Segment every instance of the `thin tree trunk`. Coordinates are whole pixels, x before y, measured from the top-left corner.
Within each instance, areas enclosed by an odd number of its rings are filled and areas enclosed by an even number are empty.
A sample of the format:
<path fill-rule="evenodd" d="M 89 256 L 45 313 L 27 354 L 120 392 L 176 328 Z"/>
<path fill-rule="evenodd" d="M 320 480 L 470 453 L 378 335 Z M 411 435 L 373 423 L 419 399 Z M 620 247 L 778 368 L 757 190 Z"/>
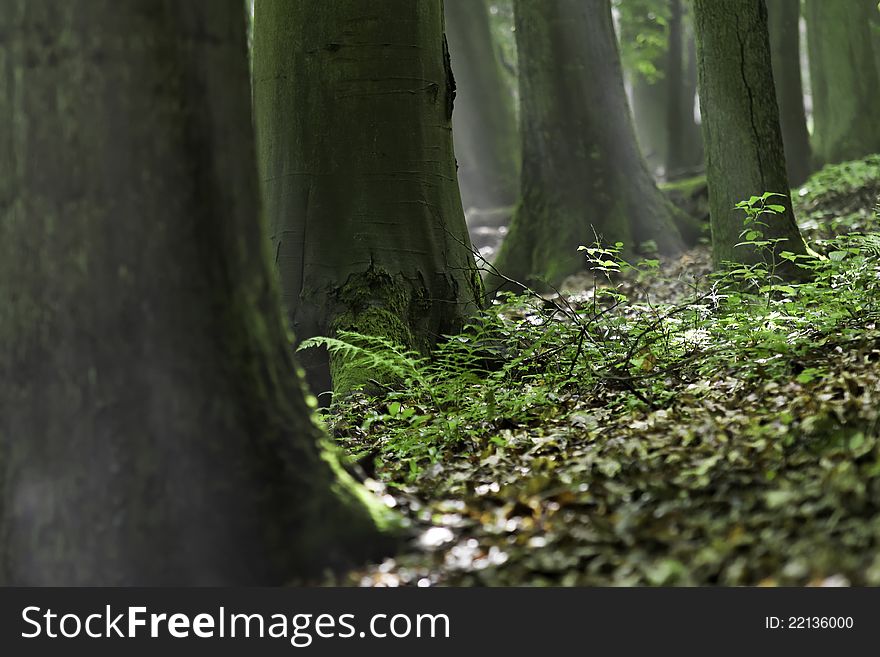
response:
<path fill-rule="evenodd" d="M 668 24 L 668 42 L 666 71 L 669 89 L 666 116 L 669 145 L 665 168 L 668 179 L 677 172 L 688 167 L 687 148 L 685 132 L 688 118 L 684 108 L 684 98 L 683 93 L 684 83 L 683 21 L 681 0 L 670 0 L 670 16 Z"/>
<path fill-rule="evenodd" d="M 880 74 L 880 4 L 871 0 L 863 0 L 870 5 L 869 11 L 872 37 L 872 47 L 875 60 L 875 66 L 879 76 Z"/>
<path fill-rule="evenodd" d="M 638 71 L 632 73 L 632 85 L 633 121 L 638 143 L 646 163 L 652 172 L 665 172 L 669 149 L 669 135 L 666 109 L 669 103 L 669 86 L 666 70 L 667 63 L 662 61 L 656 64 L 660 76 L 655 79 L 650 79 Z"/>
<path fill-rule="evenodd" d="M 759 249 L 735 246 L 740 240 L 744 214 L 733 207 L 738 202 L 767 191 L 784 194 L 785 213 L 773 218 L 764 232 L 766 238 L 786 240 L 776 249 L 802 254 L 806 252 L 791 207 L 782 138 L 773 82 L 765 0 L 744 0 L 735 3 L 712 0 L 694 0 L 694 15 L 697 38 L 699 83 L 703 131 L 706 151 L 713 252 L 716 267 L 730 261 L 753 263 L 765 259 Z M 783 266 L 779 273 L 790 275 L 795 271 Z"/>
<path fill-rule="evenodd" d="M 698 171 L 704 165 L 704 154 L 701 127 L 695 118 L 695 106 L 698 101 L 698 82 L 696 48 L 696 44 L 692 21 L 689 13 L 685 32 L 686 50 L 687 56 L 685 74 L 685 82 L 683 88 L 683 110 L 686 116 L 684 138 L 687 148 L 687 158 L 688 166 L 694 171 Z"/>
<path fill-rule="evenodd" d="M 445 0 L 444 6 L 451 61 L 457 88 L 453 121 L 454 146 L 458 164 L 458 178 L 464 207 L 491 208 L 510 206 L 516 201 L 519 181 L 519 141 L 512 96 L 504 81 L 498 52 L 493 42 L 486 0 Z"/>
<path fill-rule="evenodd" d="M 370 3 L 359 0 L 258 0 L 255 13 L 254 94 L 260 168 L 273 246 L 273 258 L 279 272 L 284 303 L 298 338 L 334 334 L 343 329 L 387 338 L 426 353 L 441 335 L 453 333 L 476 307 L 482 292 L 465 224 L 456 176 L 451 124 L 455 88 L 445 42 L 441 0 L 386 0 Z M 333 388 L 343 393 L 375 376 L 375 372 L 357 372 L 333 362 Z M 327 363 L 316 362 L 312 381 L 323 379 Z"/>
<path fill-rule="evenodd" d="M 700 128 L 694 117 L 694 105 L 696 97 L 696 71 L 694 38 L 690 19 L 681 0 L 667 0 L 669 11 L 666 27 L 666 52 L 653 63 L 658 73 L 656 79 L 650 79 L 638 71 L 632 72 L 633 94 L 633 118 L 639 145 L 650 169 L 661 174 L 667 180 L 693 174 L 703 161 Z"/>
<path fill-rule="evenodd" d="M 647 162 L 655 171 L 660 171 L 668 181 L 693 174 L 702 162 L 702 147 L 700 129 L 694 118 L 694 105 L 696 97 L 696 74 L 695 47 L 692 26 L 681 0 L 668 0 L 669 16 L 666 31 L 666 54 L 654 64 L 660 73 L 659 78 L 651 82 L 636 72 L 633 91 L 633 114 L 638 138 Z M 654 152 L 658 156 L 648 156 Z"/>
<path fill-rule="evenodd" d="M 377 529 L 356 488 L 342 482 L 325 459 L 291 359 L 258 215 L 258 194 L 250 113 L 244 17 L 240 0 L 206 2 L 85 0 L 73 4 L 41 0 L 2 0 L 0 7 L 0 144 L 0 453 L 3 457 L 1 580 L 15 585 L 273 585 L 376 550 Z"/>
<path fill-rule="evenodd" d="M 523 137 L 522 199 L 495 264 L 502 272 L 519 280 L 545 281 L 553 285 L 584 267 L 576 247 L 594 241 L 594 230 L 606 242 L 622 241 L 631 254 L 650 239 L 661 252 L 674 253 L 684 244 L 674 221 L 680 215 L 657 189 L 638 149 L 627 102 L 609 2 L 605 0 L 518 0 L 515 4 L 517 44 L 521 55 L 521 133 Z"/>
<path fill-rule="evenodd" d="M 800 0 L 771 0 L 767 4 L 773 74 L 784 144 L 789 182 L 793 186 L 800 186 L 811 173 L 811 152 L 804 105 L 800 60 L 800 35 L 799 30 Z"/>
<path fill-rule="evenodd" d="M 805 0 L 805 14 L 807 19 L 813 106 L 814 131 L 812 145 L 817 164 L 826 164 L 861 158 L 870 153 L 880 152 L 880 123 L 875 119 L 880 105 L 880 71 L 877 66 L 873 48 L 870 20 L 877 7 L 873 0 Z"/>

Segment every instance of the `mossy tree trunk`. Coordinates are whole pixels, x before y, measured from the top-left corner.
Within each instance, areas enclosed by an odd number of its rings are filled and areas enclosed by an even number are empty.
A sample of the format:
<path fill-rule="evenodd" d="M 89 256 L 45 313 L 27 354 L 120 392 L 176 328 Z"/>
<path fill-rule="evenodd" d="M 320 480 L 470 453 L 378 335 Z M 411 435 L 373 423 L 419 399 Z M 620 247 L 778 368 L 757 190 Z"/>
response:
<path fill-rule="evenodd" d="M 454 148 L 458 164 L 458 178 L 464 207 L 489 208 L 509 206 L 516 202 L 519 182 L 519 141 L 512 96 L 504 81 L 499 54 L 492 37 L 486 0 L 445 0 L 444 5 L 451 61 L 457 89 L 453 119 Z"/>
<path fill-rule="evenodd" d="M 714 0 L 694 0 L 694 16 L 697 39 L 699 84 L 704 143 L 707 155 L 707 175 L 714 261 L 717 267 L 728 261 L 752 263 L 765 258 L 759 249 L 735 246 L 741 239 L 744 214 L 733 206 L 738 202 L 767 191 L 786 195 L 778 204 L 785 205 L 785 212 L 771 220 L 770 226 L 764 232 L 767 238 L 784 240 L 777 249 L 803 254 L 805 249 L 791 206 L 782 137 L 774 89 L 765 0 L 741 0 L 737 2 L 718 2 Z"/>
<path fill-rule="evenodd" d="M 0 209 L 0 451 L 3 455 L 1 579 L 15 585 L 273 585 L 370 552 L 379 546 L 377 527 L 356 486 L 337 476 L 322 448 L 291 359 L 259 218 L 243 9 L 240 0 L 206 2 L 85 0 L 73 4 L 41 0 L 0 1 Z"/>
<path fill-rule="evenodd" d="M 431 348 L 439 336 L 456 331 L 481 298 L 481 285 L 469 242 L 456 177 L 451 125 L 454 87 L 444 35 L 444 21 L 441 0 L 364 2 L 360 0 L 258 0 L 255 7 L 254 97 L 258 155 L 275 261 L 280 277 L 283 300 L 298 338 L 333 334 L 342 329 L 382 336 L 423 352 Z M 365 374 L 334 366 L 333 388 L 343 393 L 364 382 Z M 311 362 L 310 380 L 319 391 L 328 389 L 326 360 Z"/>
<path fill-rule="evenodd" d="M 772 66 L 784 145 L 789 182 L 792 187 L 801 185 L 811 173 L 811 152 L 804 103 L 800 57 L 800 0 L 770 0 L 767 4 Z"/>
<path fill-rule="evenodd" d="M 808 43 L 813 103 L 813 121 L 814 125 L 812 145 L 817 166 L 860 158 L 871 153 L 880 152 L 880 122 L 876 119 L 880 105 L 880 74 L 872 45 L 871 18 L 877 9 L 875 0 L 805 0 L 805 13 L 808 29 Z"/>
<path fill-rule="evenodd" d="M 583 257 L 575 251 L 579 245 L 592 243 L 595 232 L 606 242 L 622 241 L 631 254 L 650 239 L 661 252 L 673 253 L 684 245 L 674 220 L 681 216 L 657 189 L 639 151 L 624 90 L 620 60 L 608 0 L 516 0 L 515 5 L 516 35 L 520 58 L 522 161 L 521 200 L 495 264 L 505 274 L 523 282 L 544 281 L 553 285 L 583 268 Z"/>

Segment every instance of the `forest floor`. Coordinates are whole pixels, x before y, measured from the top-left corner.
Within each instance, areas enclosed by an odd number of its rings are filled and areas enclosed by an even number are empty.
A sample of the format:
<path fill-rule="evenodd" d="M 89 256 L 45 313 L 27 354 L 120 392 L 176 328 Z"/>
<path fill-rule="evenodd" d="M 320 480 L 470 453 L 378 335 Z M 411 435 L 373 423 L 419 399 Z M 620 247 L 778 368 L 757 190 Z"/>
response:
<path fill-rule="evenodd" d="M 340 404 L 324 419 L 339 441 L 350 451 L 368 485 L 411 522 L 418 535 L 390 559 L 326 579 L 323 583 L 370 586 L 491 585 L 879 585 L 880 575 L 880 239 L 870 237 L 877 228 L 876 204 L 880 190 L 880 157 L 818 173 L 797 195 L 799 218 L 810 245 L 825 256 L 813 282 L 791 286 L 742 272 L 737 284 L 712 276 L 707 246 L 699 246 L 678 257 L 628 269 L 595 288 L 596 273 L 570 281 L 558 296 L 511 299 L 494 310 L 486 327 L 464 332 L 436 367 L 409 356 L 391 353 L 405 386 L 378 397 L 356 396 Z M 836 238 L 851 232 L 869 236 Z"/>

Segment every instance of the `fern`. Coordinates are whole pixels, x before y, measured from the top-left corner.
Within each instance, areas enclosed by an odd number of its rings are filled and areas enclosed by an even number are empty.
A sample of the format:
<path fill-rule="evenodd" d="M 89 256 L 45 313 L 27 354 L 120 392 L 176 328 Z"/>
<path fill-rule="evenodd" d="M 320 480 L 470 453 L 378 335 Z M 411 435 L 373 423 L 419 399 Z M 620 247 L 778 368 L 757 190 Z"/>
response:
<path fill-rule="evenodd" d="M 336 337 L 319 336 L 307 339 L 300 344 L 298 351 L 318 347 L 325 347 L 331 355 L 354 367 L 374 370 L 409 385 L 414 384 L 427 390 L 431 388 L 429 378 L 425 373 L 426 361 L 415 352 L 398 345 L 385 337 L 366 335 L 351 331 L 339 331 Z"/>
<path fill-rule="evenodd" d="M 880 257 L 880 234 L 867 234 L 859 237 L 858 244 L 862 249 L 875 258 Z"/>

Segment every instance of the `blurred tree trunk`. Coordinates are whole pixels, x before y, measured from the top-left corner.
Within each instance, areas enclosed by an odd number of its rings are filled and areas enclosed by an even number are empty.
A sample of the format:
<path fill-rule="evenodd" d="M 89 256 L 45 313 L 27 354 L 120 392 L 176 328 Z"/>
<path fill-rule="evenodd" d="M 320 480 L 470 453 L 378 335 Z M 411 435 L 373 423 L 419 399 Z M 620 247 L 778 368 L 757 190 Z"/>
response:
<path fill-rule="evenodd" d="M 698 84 L 696 49 L 696 44 L 692 21 L 689 12 L 685 27 L 686 61 L 683 92 L 683 111 L 686 118 L 684 136 L 687 149 L 687 158 L 688 166 L 693 170 L 698 170 L 703 166 L 704 158 L 701 127 L 695 118 L 695 107 L 698 97 Z"/>
<path fill-rule="evenodd" d="M 870 0 L 864 0 L 871 5 L 870 12 L 870 18 L 872 34 L 872 45 L 876 69 L 880 76 L 880 3 Z"/>
<path fill-rule="evenodd" d="M 683 21 L 681 0 L 670 0 L 670 17 L 668 25 L 668 42 L 666 71 L 669 89 L 666 116 L 669 145 L 665 167 L 668 179 L 680 170 L 688 168 L 687 141 L 686 133 L 688 117 L 685 111 L 684 82 Z"/>
<path fill-rule="evenodd" d="M 258 0 L 255 13 L 254 96 L 260 169 L 273 246 L 273 259 L 279 271 L 283 300 L 298 338 L 335 334 L 341 329 L 384 337 L 426 353 L 441 335 L 456 332 L 483 294 L 464 219 L 456 175 L 451 126 L 454 86 L 444 37 L 442 0 L 385 0 L 374 4 L 357 0 Z M 333 362 L 333 389 L 343 393 L 376 376 L 374 372 L 360 372 Z M 327 360 L 311 360 L 313 389 L 327 390 Z"/>
<path fill-rule="evenodd" d="M 166 0 L 54 2 L 46 0 L 0 1 L 0 120 L 8 128 L 0 131 L 0 447 L 4 460 L 2 578 L 15 585 L 273 585 L 376 550 L 378 530 L 356 487 L 337 478 L 323 453 L 291 359 L 258 215 L 258 191 L 250 114 L 244 16 L 240 0 L 207 3 Z"/>
<path fill-rule="evenodd" d="M 633 117 L 639 144 L 646 162 L 652 171 L 661 173 L 666 179 L 675 179 L 696 169 L 702 161 L 702 150 L 700 129 L 694 118 L 694 103 L 696 96 L 696 72 L 693 34 L 682 0 L 664 0 L 670 9 L 665 31 L 666 51 L 652 63 L 657 72 L 656 78 L 646 76 L 638 71 L 632 72 L 633 92 Z"/>
<path fill-rule="evenodd" d="M 789 181 L 792 188 L 801 185 L 811 173 L 811 152 L 804 105 L 800 58 L 800 0 L 772 0 L 767 3 L 772 65 Z"/>
<path fill-rule="evenodd" d="M 515 5 L 517 43 L 520 54 L 522 162 L 522 199 L 495 264 L 503 273 L 522 281 L 545 281 L 553 285 L 584 267 L 577 246 L 594 242 L 594 231 L 606 242 L 622 241 L 631 255 L 650 239 L 661 252 L 674 253 L 684 245 L 674 221 L 682 216 L 657 189 L 638 148 L 624 89 L 620 62 L 608 0 L 516 0 Z"/>
<path fill-rule="evenodd" d="M 759 262 L 764 255 L 754 249 L 735 246 L 740 240 L 744 214 L 733 207 L 738 202 L 769 191 L 786 195 L 784 200 L 773 200 L 787 208 L 783 214 L 770 220 L 770 226 L 764 230 L 765 238 L 786 240 L 777 249 L 802 254 L 806 251 L 791 207 L 782 136 L 774 90 L 765 0 L 743 0 L 734 4 L 715 0 L 694 0 L 694 16 L 697 38 L 699 83 L 704 143 L 707 155 L 707 173 L 714 260 L 717 267 L 727 261 Z M 787 275 L 793 273 L 785 267 L 780 273 Z"/>
<path fill-rule="evenodd" d="M 844 2 L 829 0 L 805 0 L 805 13 L 808 29 L 808 42 L 813 103 L 813 152 L 818 165 L 833 163 L 860 158 L 871 153 L 880 152 L 880 123 L 876 120 L 880 99 L 880 77 L 872 44 L 871 17 L 877 10 L 875 0 L 855 0 Z"/>
<path fill-rule="evenodd" d="M 493 42 L 486 0 L 445 0 L 446 25 L 452 66 L 457 88 L 453 124 L 454 148 L 459 167 L 458 176 L 464 207 L 493 208 L 512 205 L 517 199 L 519 142 L 512 96 L 504 81 L 498 52 Z"/>
<path fill-rule="evenodd" d="M 638 143 L 646 163 L 652 172 L 658 172 L 664 169 L 668 160 L 669 140 L 668 125 L 666 108 L 669 104 L 669 82 L 666 71 L 667 63 L 664 58 L 654 64 L 658 73 L 657 78 L 650 78 L 637 70 L 632 73 L 633 120 Z"/>

